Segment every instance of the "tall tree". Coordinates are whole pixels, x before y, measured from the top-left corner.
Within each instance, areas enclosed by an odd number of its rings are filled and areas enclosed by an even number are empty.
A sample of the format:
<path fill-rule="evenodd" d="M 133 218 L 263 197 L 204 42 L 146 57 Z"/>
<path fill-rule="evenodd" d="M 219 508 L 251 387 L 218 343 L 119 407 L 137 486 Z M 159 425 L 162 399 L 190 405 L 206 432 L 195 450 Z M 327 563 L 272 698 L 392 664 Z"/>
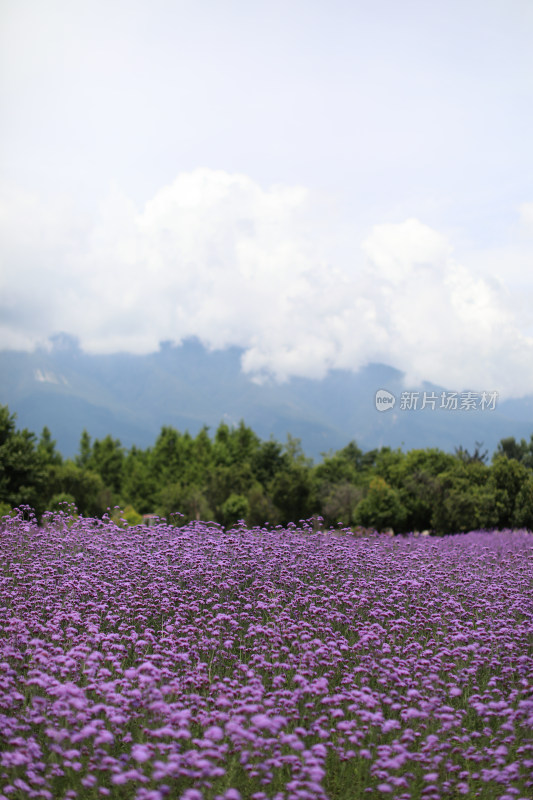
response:
<path fill-rule="evenodd" d="M 375 527 L 378 531 L 390 528 L 397 532 L 404 531 L 407 511 L 403 504 L 398 490 L 390 486 L 383 477 L 377 475 L 371 479 L 367 493 L 355 508 L 354 517 L 356 524 Z"/>
<path fill-rule="evenodd" d="M 163 486 L 181 480 L 185 473 L 189 461 L 190 437 L 187 433 L 183 435 L 177 430 L 171 426 L 163 426 L 150 454 L 149 463 L 151 473 L 159 486 Z"/>
<path fill-rule="evenodd" d="M 455 465 L 439 474 L 435 489 L 431 527 L 441 534 L 464 532 L 484 528 L 494 528 L 498 521 L 498 512 L 495 506 L 493 490 L 489 482 L 490 468 L 480 462 L 464 462 L 457 458 Z"/>
<path fill-rule="evenodd" d="M 49 465 L 47 473 L 47 493 L 48 501 L 47 506 L 56 505 L 59 497 L 66 495 L 73 499 L 80 513 L 85 516 L 101 516 L 112 503 L 111 490 L 104 485 L 102 477 L 97 473 L 91 470 L 82 468 L 69 459 L 67 461 L 59 465 Z"/>
<path fill-rule="evenodd" d="M 44 426 L 37 447 L 37 452 L 40 456 L 44 464 L 49 465 L 55 464 L 57 465 L 62 463 L 62 456 L 56 449 L 56 441 L 51 439 L 51 433 L 48 427 Z"/>
<path fill-rule="evenodd" d="M 498 455 L 494 459 L 490 469 L 489 485 L 497 515 L 495 525 L 502 528 L 513 526 L 515 519 L 515 510 L 519 493 L 526 482 L 532 477 L 530 472 L 521 462 L 503 455 Z M 525 509 L 524 494 L 518 503 Z M 521 515 L 525 514 L 522 509 Z"/>
<path fill-rule="evenodd" d="M 124 451 L 119 440 L 108 435 L 102 440 L 95 440 L 88 466 L 102 477 L 105 485 L 118 497 L 121 491 L 121 483 L 124 459 Z"/>
<path fill-rule="evenodd" d="M 126 455 L 123 462 L 121 485 L 121 500 L 124 505 L 130 505 L 141 514 L 153 512 L 156 504 L 157 486 L 153 473 L 150 468 L 150 451 L 142 451 L 133 445 Z"/>
<path fill-rule="evenodd" d="M 45 497 L 44 499 L 46 475 L 45 464 L 41 455 L 37 451 L 36 435 L 25 429 L 19 431 L 16 427 L 16 414 L 10 414 L 8 406 L 0 406 L 0 503 L 6 506 L 15 507 L 22 505 L 28 505 L 32 507 L 40 514 L 44 509 Z"/>
<path fill-rule="evenodd" d="M 82 468 L 88 468 L 92 455 L 92 451 L 91 438 L 85 428 L 81 435 L 79 447 L 79 452 L 75 460 L 76 465 Z"/>
<path fill-rule="evenodd" d="M 288 454 L 284 452 L 281 444 L 273 439 L 261 442 L 252 457 L 251 462 L 252 471 L 257 479 L 265 488 L 269 483 L 280 470 L 289 468 L 290 462 Z"/>
<path fill-rule="evenodd" d="M 493 461 L 497 458 L 502 455 L 520 462 L 529 469 L 533 469 L 533 434 L 531 434 L 529 444 L 523 437 L 518 443 L 514 437 L 503 438 L 499 443 L 496 451 L 493 455 Z"/>

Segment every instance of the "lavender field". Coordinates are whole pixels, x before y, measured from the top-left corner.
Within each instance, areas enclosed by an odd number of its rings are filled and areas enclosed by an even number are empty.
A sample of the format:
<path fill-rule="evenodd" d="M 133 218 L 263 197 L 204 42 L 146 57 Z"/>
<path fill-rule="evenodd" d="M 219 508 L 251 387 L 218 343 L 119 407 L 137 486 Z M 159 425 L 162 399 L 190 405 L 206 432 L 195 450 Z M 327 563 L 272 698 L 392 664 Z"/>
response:
<path fill-rule="evenodd" d="M 441 539 L 333 536 L 314 532 L 309 524 L 274 530 L 236 528 L 231 531 L 198 523 L 179 528 L 162 523 L 154 527 L 120 528 L 109 520 L 71 519 L 61 514 L 47 517 L 43 528 L 20 517 L 0 520 L 0 800 L 27 798 L 112 798 L 206 800 L 409 798 L 491 798 L 523 800 L 533 795 L 533 535 L 526 532 L 479 532 Z"/>

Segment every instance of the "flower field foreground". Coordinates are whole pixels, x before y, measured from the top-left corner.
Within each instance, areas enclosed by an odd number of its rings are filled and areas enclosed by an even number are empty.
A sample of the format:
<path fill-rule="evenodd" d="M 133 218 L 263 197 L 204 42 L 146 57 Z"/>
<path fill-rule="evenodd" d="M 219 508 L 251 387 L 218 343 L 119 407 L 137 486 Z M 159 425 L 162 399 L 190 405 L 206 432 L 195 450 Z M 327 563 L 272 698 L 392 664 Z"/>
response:
<path fill-rule="evenodd" d="M 42 528 L 20 516 L 0 521 L 0 800 L 26 798 L 107 798 L 217 800 L 404 798 L 468 798 L 524 800 L 533 794 L 533 654 L 533 536 L 526 532 L 478 532 L 447 538 L 336 537 L 313 532 L 310 524 L 274 530 L 237 528 L 228 532 L 211 524 L 120 528 L 110 521 L 49 516 Z"/>

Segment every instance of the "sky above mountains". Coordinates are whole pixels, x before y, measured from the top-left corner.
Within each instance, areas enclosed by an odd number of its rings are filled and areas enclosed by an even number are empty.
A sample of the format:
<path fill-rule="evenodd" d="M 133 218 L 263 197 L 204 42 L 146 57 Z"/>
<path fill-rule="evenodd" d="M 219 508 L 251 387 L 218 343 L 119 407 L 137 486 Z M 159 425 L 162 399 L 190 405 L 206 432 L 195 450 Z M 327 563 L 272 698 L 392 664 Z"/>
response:
<path fill-rule="evenodd" d="M 372 361 L 402 369 L 409 384 L 422 379 L 456 390 L 498 391 L 501 397 L 533 393 L 533 177 L 531 150 L 533 111 L 533 6 L 529 0 L 405 0 L 270 1 L 104 2 L 5 0 L 0 11 L 0 239 L 0 348 L 29 350 L 60 330 L 76 335 L 88 353 L 153 352 L 162 340 L 178 342 L 195 335 L 210 348 L 243 347 L 243 369 L 253 375 L 323 377 L 330 368 L 357 369 Z"/>

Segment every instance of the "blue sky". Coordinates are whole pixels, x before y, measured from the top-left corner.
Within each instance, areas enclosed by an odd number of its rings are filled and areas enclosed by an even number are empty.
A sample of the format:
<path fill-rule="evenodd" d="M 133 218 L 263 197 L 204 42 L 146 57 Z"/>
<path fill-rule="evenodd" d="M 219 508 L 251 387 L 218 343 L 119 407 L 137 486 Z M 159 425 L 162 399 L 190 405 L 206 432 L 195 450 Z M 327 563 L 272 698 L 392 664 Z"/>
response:
<path fill-rule="evenodd" d="M 75 334 L 88 352 L 151 352 L 162 339 L 178 342 L 194 334 L 212 349 L 235 345 L 244 347 L 243 368 L 254 375 L 322 377 L 332 366 L 356 370 L 368 361 L 382 361 L 405 371 L 410 382 L 427 379 L 453 389 L 496 390 L 503 396 L 533 393 L 533 47 L 533 4 L 528 0 L 420 0 L 240 2 L 203 0 L 184 2 L 4 0 L 0 13 L 0 235 L 0 348 L 31 349 L 59 330 Z"/>

